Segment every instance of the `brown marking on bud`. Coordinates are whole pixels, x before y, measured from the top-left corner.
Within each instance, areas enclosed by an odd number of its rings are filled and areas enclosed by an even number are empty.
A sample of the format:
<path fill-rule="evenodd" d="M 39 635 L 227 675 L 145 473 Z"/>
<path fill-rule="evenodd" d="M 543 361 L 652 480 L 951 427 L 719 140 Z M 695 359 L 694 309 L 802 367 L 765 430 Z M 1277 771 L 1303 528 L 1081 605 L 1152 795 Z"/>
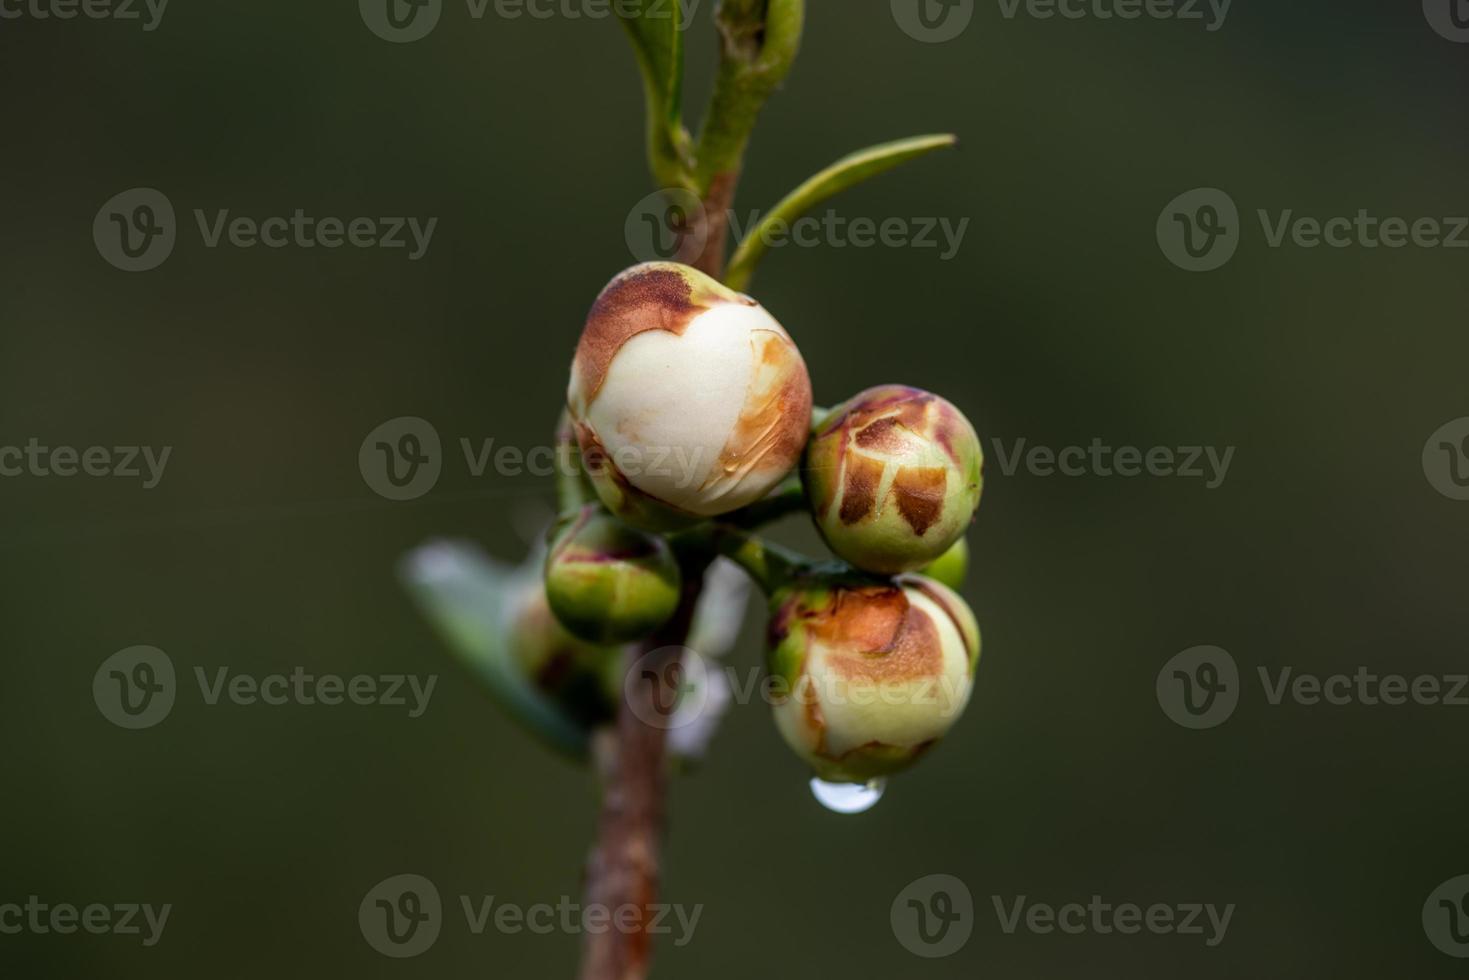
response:
<path fill-rule="evenodd" d="M 840 520 L 847 525 L 855 524 L 876 510 L 878 489 L 886 466 L 881 462 L 864 456 L 849 454 L 845 461 L 842 499 L 839 514 Z"/>
<path fill-rule="evenodd" d="M 894 585 L 867 588 L 838 590 L 831 608 L 811 624 L 812 637 L 828 650 L 828 661 L 832 670 L 845 679 L 871 683 L 935 676 L 942 671 L 942 647 L 936 625 L 926 612 L 912 606 L 902 589 Z"/>
<path fill-rule="evenodd" d="M 688 279 L 673 268 L 656 267 L 649 269 L 635 268 L 613 280 L 598 297 L 591 310 L 575 354 L 575 365 L 584 387 L 583 404 L 590 405 L 605 381 L 611 363 L 618 352 L 630 339 L 644 332 L 658 330 L 682 335 L 694 318 L 707 308 L 694 302 L 692 285 Z"/>
<path fill-rule="evenodd" d="M 874 421 L 859 430 L 856 437 L 856 443 L 860 448 L 895 456 L 903 450 L 905 442 L 899 430 L 900 422 L 896 416 L 889 416 Z"/>
<path fill-rule="evenodd" d="M 755 381 L 733 430 L 709 478 L 709 485 L 739 480 L 754 472 L 774 470 L 784 474 L 796 464 L 807 440 L 814 396 L 806 366 L 794 344 L 783 332 L 761 331 L 751 343 L 759 343 L 753 374 Z"/>
<path fill-rule="evenodd" d="M 955 447 L 956 437 L 970 426 L 951 405 L 941 401 L 936 406 L 935 417 L 932 424 L 933 438 L 956 465 L 962 465 Z"/>
<path fill-rule="evenodd" d="M 952 622 L 963 640 L 968 651 L 974 651 L 979 645 L 980 641 L 971 628 L 971 619 L 956 607 L 955 602 L 959 598 L 951 591 L 942 587 L 936 587 L 936 583 L 922 576 L 904 576 L 901 580 L 905 586 L 916 590 L 932 601 L 941 608 Z"/>
<path fill-rule="evenodd" d="M 944 509 L 947 474 L 943 468 L 902 467 L 894 480 L 892 490 L 900 513 L 918 537 L 922 537 L 931 526 L 939 520 Z"/>
<path fill-rule="evenodd" d="M 841 650 L 854 649 L 864 653 L 880 652 L 889 648 L 898 632 L 910 603 L 896 586 L 875 586 L 864 588 L 839 588 L 833 594 L 830 602 L 823 608 L 809 611 L 813 636 L 825 646 Z"/>

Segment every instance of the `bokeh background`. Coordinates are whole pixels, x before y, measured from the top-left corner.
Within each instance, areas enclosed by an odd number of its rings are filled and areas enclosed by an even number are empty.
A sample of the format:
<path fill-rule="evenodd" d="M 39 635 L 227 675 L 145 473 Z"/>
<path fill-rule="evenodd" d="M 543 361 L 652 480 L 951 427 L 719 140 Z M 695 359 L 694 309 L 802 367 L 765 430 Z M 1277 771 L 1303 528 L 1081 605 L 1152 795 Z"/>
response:
<path fill-rule="evenodd" d="M 1181 20 L 1009 19 L 985 2 L 957 40 L 922 44 L 899 29 L 887 3 L 813 2 L 802 59 L 757 130 L 738 207 L 760 209 L 840 154 L 887 138 L 952 129 L 963 147 L 908 166 L 835 202 L 842 216 L 970 218 L 958 256 L 917 249 L 785 248 L 769 256 L 753 291 L 797 336 L 824 404 L 885 381 L 944 392 L 1003 445 L 1236 446 L 1227 481 L 1005 475 L 992 453 L 968 588 L 987 638 L 975 701 L 954 734 L 866 815 L 841 817 L 819 808 L 761 704 L 734 711 L 702 770 L 675 783 L 666 853 L 667 901 L 705 907 L 693 942 L 658 949 L 656 977 L 1461 976 L 1425 938 L 1419 911 L 1436 885 L 1469 870 L 1462 760 L 1469 708 L 1269 705 L 1254 671 L 1464 673 L 1469 506 L 1436 492 L 1419 459 L 1430 433 L 1469 412 L 1466 251 L 1268 248 L 1254 211 L 1444 217 L 1469 212 L 1462 102 L 1469 50 L 1434 33 L 1417 4 L 1235 2 L 1221 31 Z M 7 150 L 0 159 L 0 444 L 173 446 L 161 485 L 97 478 L 0 478 L 4 682 L 0 682 L 0 901 L 172 903 L 161 943 L 114 936 L 0 935 L 0 972 L 10 977 L 571 976 L 577 936 L 470 935 L 456 912 L 460 893 L 527 905 L 577 895 L 597 805 L 593 779 L 515 729 L 449 656 L 393 575 L 399 556 L 428 538 L 461 537 L 514 560 L 551 502 L 550 481 L 469 475 L 459 438 L 530 448 L 549 438 L 581 318 L 600 285 L 632 260 L 623 233 L 629 211 L 647 192 L 639 84 L 627 45 L 613 20 L 472 18 L 459 0 L 421 42 L 391 45 L 368 31 L 353 4 L 175 0 L 154 32 L 135 21 L 10 19 L 0 22 Z M 101 661 L 134 643 L 161 647 L 189 679 L 193 671 L 440 674 L 431 709 L 205 706 L 189 680 L 165 724 L 126 732 L 101 717 L 89 690 Z M 1084 901 L 1237 903 L 1225 942 L 1212 949 L 1199 937 L 1004 934 L 991 900 Z M 205 248 L 192 209 L 244 215 L 437 216 L 431 251 Z M 405 871 L 429 876 L 451 905 L 443 936 L 423 957 L 390 961 L 363 942 L 356 907 L 374 883 Z M 1193 275 L 1169 264 L 1153 235 L 1165 203 L 1196 186 L 1226 189 L 1246 217 L 1238 254 L 1220 271 Z M 1154 679 L 1170 656 L 1201 643 L 1229 649 L 1246 678 L 1238 711 L 1218 729 L 1186 731 L 1159 710 Z M 159 269 L 128 275 L 99 258 L 90 229 L 103 201 L 135 186 L 163 190 L 180 214 L 178 247 Z M 356 452 L 370 429 L 404 414 L 428 418 L 446 442 L 444 477 L 415 502 L 384 501 L 364 483 Z M 894 939 L 888 909 L 910 881 L 939 872 L 961 877 L 975 896 L 974 936 L 956 956 L 919 960 Z M 714 43 L 706 0 L 689 35 L 689 114 L 707 93 Z M 757 662 L 757 615 L 735 661 Z"/>

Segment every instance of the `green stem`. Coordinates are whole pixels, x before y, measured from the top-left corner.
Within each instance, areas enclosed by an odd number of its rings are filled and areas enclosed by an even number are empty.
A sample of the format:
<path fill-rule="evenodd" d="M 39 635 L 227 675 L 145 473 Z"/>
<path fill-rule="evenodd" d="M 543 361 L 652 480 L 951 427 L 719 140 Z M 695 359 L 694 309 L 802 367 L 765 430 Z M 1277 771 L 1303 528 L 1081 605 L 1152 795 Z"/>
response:
<path fill-rule="evenodd" d="M 722 518 L 721 522 L 740 529 L 753 530 L 793 514 L 806 510 L 807 506 L 805 491 L 798 478 L 791 478 L 769 496 Z"/>
<path fill-rule="evenodd" d="M 729 216 L 733 206 L 746 148 L 762 107 L 789 72 L 799 49 L 804 22 L 804 0 L 721 0 L 715 15 L 721 42 L 720 59 L 713 90 L 694 153 L 694 182 L 702 203 L 701 228 L 691 241 L 689 254 L 680 254 L 680 259 L 717 278 L 722 278 Z"/>
<path fill-rule="evenodd" d="M 810 567 L 811 562 L 802 555 L 739 528 L 728 525 L 714 525 L 713 530 L 713 543 L 718 552 L 738 564 L 767 595 L 771 595 L 792 582 Z"/>
<path fill-rule="evenodd" d="M 721 39 L 721 58 L 714 89 L 698 143 L 696 172 L 701 189 L 707 193 L 718 175 L 739 173 L 746 148 L 761 108 L 788 73 L 798 52 L 804 24 L 804 0 L 721 0 L 715 16 Z"/>
<path fill-rule="evenodd" d="M 578 510 L 595 499 L 595 494 L 581 464 L 581 455 L 569 411 L 563 410 L 557 426 L 556 445 L 556 487 L 559 514 L 563 516 Z"/>

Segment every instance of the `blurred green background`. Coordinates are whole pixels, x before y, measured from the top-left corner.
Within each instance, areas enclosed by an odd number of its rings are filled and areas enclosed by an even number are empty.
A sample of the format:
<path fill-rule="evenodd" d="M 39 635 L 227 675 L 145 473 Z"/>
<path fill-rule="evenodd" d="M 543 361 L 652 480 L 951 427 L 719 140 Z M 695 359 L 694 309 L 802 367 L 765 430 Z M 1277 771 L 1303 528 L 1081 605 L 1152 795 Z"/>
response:
<path fill-rule="evenodd" d="M 956 732 L 867 815 L 842 817 L 819 808 L 761 704 L 734 711 L 704 768 L 673 787 L 664 896 L 704 910 L 693 942 L 657 949 L 656 977 L 1445 976 L 1465 969 L 1426 941 L 1419 911 L 1434 886 L 1469 869 L 1462 762 L 1469 708 L 1269 705 L 1254 670 L 1463 672 L 1469 506 L 1436 493 L 1419 460 L 1429 434 L 1468 411 L 1465 251 L 1268 248 L 1254 210 L 1445 217 L 1469 211 L 1462 104 L 1469 50 L 1433 33 L 1416 4 L 1237 2 L 1219 32 L 1197 21 L 1009 18 L 987 3 L 957 40 L 922 44 L 898 29 L 887 3 L 813 2 L 802 59 L 756 130 L 738 209 L 762 208 L 838 155 L 891 137 L 953 129 L 962 148 L 911 165 L 834 202 L 843 216 L 970 218 L 962 250 L 789 248 L 771 254 L 752 290 L 802 345 L 820 403 L 890 380 L 943 392 L 972 418 L 987 443 L 1238 447 L 1227 481 L 1006 476 L 992 453 L 968 588 L 987 640 L 974 701 Z M 640 91 L 629 48 L 612 20 L 475 18 L 456 0 L 425 40 L 395 46 L 369 33 L 353 4 L 174 0 L 156 30 L 108 19 L 0 21 L 8 149 L 0 160 L 0 444 L 173 446 L 164 480 L 0 478 L 4 648 L 0 901 L 173 903 L 161 943 L 114 936 L 0 935 L 0 972 L 9 977 L 572 976 L 578 937 L 468 934 L 455 895 L 529 904 L 577 895 L 597 804 L 592 779 L 506 722 L 447 653 L 393 576 L 398 557 L 430 537 L 465 537 L 512 561 L 551 501 L 549 480 L 470 476 L 457 449 L 461 437 L 530 449 L 549 438 L 581 319 L 599 287 L 631 260 L 622 227 L 646 192 Z M 194 666 L 252 673 L 439 673 L 431 709 L 420 719 L 390 708 L 205 706 L 190 682 Z M 1085 901 L 1237 903 L 1225 943 L 1208 949 L 1200 937 L 1004 934 L 990 900 Z M 205 248 L 192 209 L 238 214 L 438 217 L 430 251 Z M 441 940 L 417 960 L 388 960 L 362 941 L 356 906 L 375 882 L 408 871 L 432 878 L 451 907 Z M 156 728 L 126 732 L 101 717 L 89 692 L 101 661 L 135 643 L 165 649 L 185 677 L 174 713 Z M 1159 710 L 1154 678 L 1170 656 L 1201 643 L 1228 648 L 1246 676 L 1240 709 L 1219 729 L 1188 732 Z M 370 429 L 404 414 L 428 418 L 446 442 L 444 477 L 422 500 L 393 504 L 363 483 L 356 452 Z M 1220 271 L 1192 275 L 1169 264 L 1153 236 L 1160 209 L 1200 185 L 1228 191 L 1246 220 L 1238 254 Z M 159 269 L 128 275 L 100 259 L 90 229 L 103 201 L 136 186 L 163 190 L 179 213 L 178 247 Z M 976 899 L 974 937 L 954 957 L 919 960 L 894 939 L 888 907 L 908 882 L 936 872 L 960 876 Z M 690 115 L 707 93 L 714 44 L 706 0 L 689 35 Z M 737 662 L 756 663 L 760 617 L 753 615 Z"/>

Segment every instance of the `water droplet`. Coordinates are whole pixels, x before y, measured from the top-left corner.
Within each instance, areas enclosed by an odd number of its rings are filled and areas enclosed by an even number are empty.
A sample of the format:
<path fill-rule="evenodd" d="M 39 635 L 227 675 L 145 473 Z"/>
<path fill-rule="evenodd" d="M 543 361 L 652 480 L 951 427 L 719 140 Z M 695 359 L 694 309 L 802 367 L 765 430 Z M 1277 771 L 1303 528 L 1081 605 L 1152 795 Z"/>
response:
<path fill-rule="evenodd" d="M 833 812 L 844 814 L 857 814 L 871 809 L 883 796 L 887 785 L 885 779 L 874 779 L 865 784 L 847 783 L 832 783 L 813 777 L 810 782 L 810 788 L 817 801 Z"/>

